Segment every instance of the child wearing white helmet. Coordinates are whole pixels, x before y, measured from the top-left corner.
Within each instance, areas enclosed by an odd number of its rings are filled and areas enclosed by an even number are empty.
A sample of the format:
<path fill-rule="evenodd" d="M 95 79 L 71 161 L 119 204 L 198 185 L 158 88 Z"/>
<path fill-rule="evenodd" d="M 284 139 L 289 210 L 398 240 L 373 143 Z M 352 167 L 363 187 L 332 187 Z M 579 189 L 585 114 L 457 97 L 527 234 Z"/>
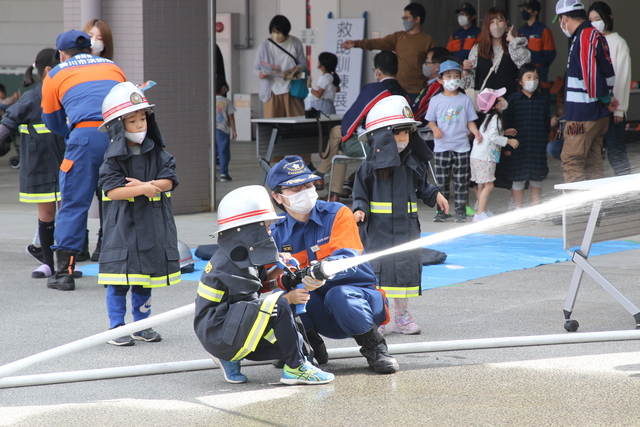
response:
<path fill-rule="evenodd" d="M 194 330 L 201 343 L 221 369 L 228 383 L 244 383 L 248 378 L 240 372 L 242 359 L 263 361 L 276 359 L 285 361 L 280 382 L 288 385 L 303 384 L 324 384 L 333 380 L 334 376 L 317 368 L 304 358 L 302 347 L 302 337 L 298 331 L 290 304 L 303 304 L 309 300 L 309 292 L 305 289 L 293 289 L 298 283 L 283 280 L 283 275 L 272 281 L 266 281 L 267 272 L 263 266 L 279 262 L 278 250 L 269 230 L 270 223 L 279 219 L 276 214 L 267 192 L 262 186 L 254 185 L 236 189 L 225 196 L 220 203 L 218 210 L 218 249 L 205 268 L 198 286 L 194 322 Z M 273 292 L 265 297 L 262 295 L 275 290 L 287 292 Z"/>
<path fill-rule="evenodd" d="M 449 209 L 448 202 L 436 186 L 428 183 L 426 166 L 412 152 L 413 138 L 419 138 L 415 131 L 419 122 L 415 121 L 406 99 L 401 96 L 390 96 L 378 102 L 369 112 L 366 121 L 366 132 L 359 136 L 362 141 L 367 140 L 372 148 L 367 159 L 357 171 L 353 191 L 353 209 L 355 220 L 363 225 L 359 228 L 361 238 L 367 253 L 374 253 L 420 238 L 420 226 L 418 218 L 418 198 L 431 207 L 437 205 L 446 214 Z M 408 298 L 421 295 L 422 262 L 420 249 L 375 259 L 370 262 L 387 297 L 394 300 L 394 315 L 388 324 L 380 326 L 379 331 L 382 335 L 386 333 L 418 334 L 422 331 L 408 311 Z"/>
<path fill-rule="evenodd" d="M 107 307 L 111 329 L 125 325 L 126 295 L 131 288 L 132 315 L 134 321 L 145 319 L 151 314 L 151 288 L 175 284 L 181 281 L 177 233 L 173 215 L 170 192 L 178 185 L 174 157 L 164 150 L 164 141 L 157 126 L 153 112 L 142 91 L 129 81 L 114 86 L 104 100 L 102 106 L 104 122 L 98 129 L 103 132 L 107 130 L 111 142 L 106 152 L 99 174 L 99 184 L 103 192 L 103 238 L 99 270 L 98 283 L 107 286 Z M 132 335 L 110 340 L 110 344 L 121 346 L 134 346 L 135 340 L 157 342 L 163 338 L 149 327 Z"/>

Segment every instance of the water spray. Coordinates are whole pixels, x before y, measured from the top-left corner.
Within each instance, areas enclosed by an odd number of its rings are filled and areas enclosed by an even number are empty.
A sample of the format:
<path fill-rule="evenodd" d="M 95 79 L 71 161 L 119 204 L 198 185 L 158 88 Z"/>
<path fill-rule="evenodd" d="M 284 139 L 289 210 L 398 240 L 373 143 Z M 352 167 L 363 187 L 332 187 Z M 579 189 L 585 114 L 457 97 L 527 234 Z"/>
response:
<path fill-rule="evenodd" d="M 586 204 L 598 200 L 617 198 L 636 192 L 640 192 L 640 175 L 629 175 L 620 177 L 610 178 L 608 182 L 594 189 L 579 191 L 561 196 L 535 206 L 513 211 L 460 227 L 431 235 L 384 250 L 371 254 L 337 260 L 325 260 L 319 264 L 322 272 L 325 276 L 330 277 L 340 272 L 377 258 L 444 242 L 475 233 L 480 233 L 494 228 L 517 224 L 534 218 L 565 210 L 577 209 Z"/>

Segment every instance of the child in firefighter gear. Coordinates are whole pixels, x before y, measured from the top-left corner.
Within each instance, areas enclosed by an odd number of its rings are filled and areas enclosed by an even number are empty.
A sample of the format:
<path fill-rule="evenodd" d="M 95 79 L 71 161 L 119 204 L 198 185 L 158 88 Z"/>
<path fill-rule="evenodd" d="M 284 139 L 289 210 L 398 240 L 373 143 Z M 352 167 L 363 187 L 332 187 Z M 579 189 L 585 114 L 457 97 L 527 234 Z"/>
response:
<path fill-rule="evenodd" d="M 443 211 L 448 212 L 448 203 L 437 187 L 428 183 L 425 165 L 412 154 L 410 138 L 420 138 L 415 131 L 418 124 L 413 118 L 413 114 L 404 97 L 390 96 L 378 102 L 367 115 L 366 132 L 358 137 L 363 141 L 368 141 L 372 149 L 367 159 L 357 170 L 353 194 L 353 215 L 360 226 L 360 235 L 367 252 L 373 253 L 420 238 L 420 229 L 417 204 L 419 198 L 432 208 L 436 203 Z M 390 255 L 370 261 L 381 287 L 394 302 L 394 317 L 390 323 L 379 328 L 381 334 L 388 332 L 407 334 L 419 334 L 420 330 L 408 310 L 408 298 L 421 295 L 421 275 L 422 271 L 421 250 L 417 249 Z"/>
<path fill-rule="evenodd" d="M 309 170 L 300 157 L 290 156 L 282 160 L 269 171 L 267 182 L 272 191 L 272 197 L 285 212 L 284 220 L 272 225 L 272 234 L 279 252 L 288 252 L 297 260 L 302 269 L 313 263 L 360 256 L 364 251 L 353 216 L 349 208 L 339 203 L 319 201 L 313 182 L 320 178 Z M 378 289 L 376 278 L 369 263 L 365 263 L 339 273 L 324 283 L 306 284 L 307 288 L 315 288 L 310 294 L 305 313 L 300 316 L 319 364 L 329 360 L 320 335 L 335 339 L 354 338 L 361 347 L 361 352 L 372 369 L 381 374 L 394 373 L 399 369 L 397 361 L 389 355 L 385 340 L 378 332 L 378 326 L 389 321 L 387 301 L 383 292 Z"/>
<path fill-rule="evenodd" d="M 126 295 L 131 288 L 132 312 L 134 321 L 145 319 L 151 314 L 151 288 L 173 285 L 181 281 L 177 233 L 173 215 L 170 192 L 178 185 L 174 157 L 164 150 L 164 141 L 155 120 L 152 108 L 141 91 L 129 81 L 114 86 L 104 100 L 102 107 L 104 122 L 98 129 L 103 132 L 107 131 L 111 142 L 105 154 L 105 159 L 99 171 L 99 184 L 103 191 L 103 238 L 100 259 L 98 283 L 107 285 L 106 300 L 111 329 L 125 325 Z M 112 345 L 127 346 L 135 344 L 133 339 L 152 342 L 160 342 L 161 336 L 150 328 L 145 330 L 109 341 Z"/>
<path fill-rule="evenodd" d="M 335 375 L 320 370 L 305 359 L 302 348 L 303 340 L 297 328 L 290 304 L 306 303 L 310 295 L 306 289 L 295 289 L 280 278 L 273 281 L 266 280 L 265 265 L 278 262 L 279 255 L 268 228 L 270 222 L 278 219 L 266 190 L 261 186 L 254 185 L 239 188 L 229 193 L 222 200 L 218 209 L 218 241 L 219 249 L 210 260 L 203 273 L 197 291 L 194 325 L 195 333 L 203 346 L 223 372 L 227 383 L 244 383 L 248 378 L 240 372 L 241 359 L 260 360 L 285 359 L 280 382 L 290 385 L 301 384 L 324 384 L 333 380 Z M 266 296 L 261 294 L 279 290 Z M 287 289 L 284 294 L 280 289 Z"/>

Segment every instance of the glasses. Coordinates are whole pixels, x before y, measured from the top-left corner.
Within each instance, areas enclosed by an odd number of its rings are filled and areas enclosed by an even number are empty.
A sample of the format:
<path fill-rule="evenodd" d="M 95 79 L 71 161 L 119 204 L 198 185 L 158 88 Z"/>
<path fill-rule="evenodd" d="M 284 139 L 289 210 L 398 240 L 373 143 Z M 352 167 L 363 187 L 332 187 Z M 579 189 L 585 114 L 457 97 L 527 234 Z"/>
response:
<path fill-rule="evenodd" d="M 313 188 L 314 186 L 313 182 L 307 182 L 307 183 L 299 185 L 293 186 L 287 186 L 282 188 L 283 190 L 287 189 L 294 193 L 300 192 L 301 190 Z"/>

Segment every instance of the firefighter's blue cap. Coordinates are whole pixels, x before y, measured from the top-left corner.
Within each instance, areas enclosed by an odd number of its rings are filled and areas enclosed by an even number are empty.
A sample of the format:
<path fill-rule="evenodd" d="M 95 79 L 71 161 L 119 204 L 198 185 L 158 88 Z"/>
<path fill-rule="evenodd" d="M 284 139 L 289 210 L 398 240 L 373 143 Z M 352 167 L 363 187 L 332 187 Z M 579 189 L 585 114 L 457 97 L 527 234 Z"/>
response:
<path fill-rule="evenodd" d="M 267 183 L 272 190 L 278 186 L 296 186 L 320 179 L 321 177 L 311 172 L 300 156 L 290 156 L 286 157 L 271 168 L 267 177 Z"/>

